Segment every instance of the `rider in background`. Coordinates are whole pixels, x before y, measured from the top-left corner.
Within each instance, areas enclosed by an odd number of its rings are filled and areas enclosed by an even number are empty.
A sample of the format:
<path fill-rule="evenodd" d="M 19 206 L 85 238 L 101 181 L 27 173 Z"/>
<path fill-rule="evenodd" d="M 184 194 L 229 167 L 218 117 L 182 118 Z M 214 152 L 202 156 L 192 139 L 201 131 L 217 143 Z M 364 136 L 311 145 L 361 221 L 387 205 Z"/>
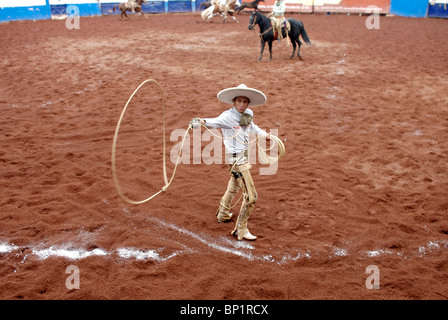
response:
<path fill-rule="evenodd" d="M 283 27 L 281 26 L 285 24 L 285 19 L 284 14 L 286 6 L 285 0 L 276 0 L 273 7 L 273 11 L 268 15 L 270 17 L 274 16 L 273 18 L 275 23 L 275 27 L 278 32 L 278 36 L 277 37 L 279 42 L 282 38 L 282 33 L 281 28 Z"/>
<path fill-rule="evenodd" d="M 212 3 L 218 6 L 221 10 L 222 11 L 224 11 L 226 5 L 228 1 L 229 0 L 213 0 Z"/>
<path fill-rule="evenodd" d="M 137 4 L 136 4 L 135 0 L 128 0 L 126 4 L 126 8 L 127 7 L 132 10 L 130 11 L 134 13 L 135 12 L 135 8 Z"/>

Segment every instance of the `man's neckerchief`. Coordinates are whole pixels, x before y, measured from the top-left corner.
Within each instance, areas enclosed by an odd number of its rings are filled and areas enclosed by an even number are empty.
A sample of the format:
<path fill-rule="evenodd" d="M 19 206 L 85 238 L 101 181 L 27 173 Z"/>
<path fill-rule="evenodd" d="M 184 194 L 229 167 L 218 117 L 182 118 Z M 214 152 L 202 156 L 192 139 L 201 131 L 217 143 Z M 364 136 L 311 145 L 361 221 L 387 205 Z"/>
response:
<path fill-rule="evenodd" d="M 245 113 L 244 112 L 241 116 L 240 122 L 240 126 L 247 126 L 252 122 L 253 116 L 249 114 Z"/>

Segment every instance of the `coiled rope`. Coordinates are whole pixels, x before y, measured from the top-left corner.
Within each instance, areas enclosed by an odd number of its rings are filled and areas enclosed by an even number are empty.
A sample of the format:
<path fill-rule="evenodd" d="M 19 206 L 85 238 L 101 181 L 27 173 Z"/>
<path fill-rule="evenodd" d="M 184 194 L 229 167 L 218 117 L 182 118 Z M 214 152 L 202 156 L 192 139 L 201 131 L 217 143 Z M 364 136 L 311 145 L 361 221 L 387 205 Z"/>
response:
<path fill-rule="evenodd" d="M 166 109 L 164 93 L 159 83 L 153 79 L 148 79 L 144 81 L 136 88 L 127 101 L 122 111 L 117 124 L 114 135 L 112 147 L 111 162 L 114 183 L 118 193 L 121 198 L 128 203 L 138 205 L 149 201 L 161 193 L 166 191 L 174 179 L 178 164 L 179 164 L 184 143 L 188 135 L 189 129 L 193 129 L 192 125 L 190 124 L 183 137 L 179 150 L 177 159 L 170 179 L 168 181 L 166 162 Z M 116 166 L 116 149 L 119 131 L 125 113 L 132 99 L 142 86 L 148 82 L 152 82 L 156 84 L 160 92 L 162 103 L 162 124 L 163 146 L 163 159 L 162 163 L 163 169 L 164 186 L 158 191 L 146 199 L 140 200 L 135 200 L 131 199 L 125 195 L 120 186 Z M 270 150 L 275 146 L 273 145 L 268 149 L 264 149 L 260 144 L 262 140 L 267 138 L 258 139 L 257 145 L 260 151 L 259 154 L 261 160 L 266 164 L 271 164 L 277 162 L 285 153 L 285 147 L 282 141 L 277 137 L 273 135 L 268 135 L 278 146 L 278 156 L 272 156 L 267 154 L 266 150 Z M 214 133 L 204 125 L 200 125 L 203 127 L 216 137 L 223 140 L 236 138 L 241 130 L 241 126 L 234 136 L 228 138 L 224 138 Z M 257 138 L 247 143 L 249 148 Z M 238 162 L 236 161 L 234 165 Z"/>

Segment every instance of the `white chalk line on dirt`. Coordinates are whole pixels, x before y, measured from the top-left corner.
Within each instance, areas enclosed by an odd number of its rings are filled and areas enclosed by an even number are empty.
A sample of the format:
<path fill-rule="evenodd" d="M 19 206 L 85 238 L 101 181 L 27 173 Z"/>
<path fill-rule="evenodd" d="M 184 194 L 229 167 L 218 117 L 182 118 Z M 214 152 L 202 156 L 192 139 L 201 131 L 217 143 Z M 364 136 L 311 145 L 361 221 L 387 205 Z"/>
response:
<path fill-rule="evenodd" d="M 188 245 L 180 243 L 186 250 L 177 250 L 165 255 L 162 254 L 166 248 L 150 249 L 140 249 L 132 247 L 128 247 L 120 248 L 110 251 L 98 248 L 87 250 L 78 246 L 72 242 L 68 242 L 60 245 L 53 245 L 46 247 L 42 244 L 35 246 L 19 246 L 0 240 L 0 255 L 16 252 L 16 256 L 22 254 L 22 264 L 30 255 L 35 256 L 40 260 L 44 260 L 53 257 L 59 257 L 71 260 L 78 260 L 96 256 L 101 257 L 115 257 L 129 260 L 133 259 L 138 260 L 149 260 L 159 262 L 163 262 L 182 254 L 192 254 L 202 252 L 201 248 L 191 249 Z M 223 237 L 218 238 L 204 234 L 200 235 L 192 231 L 155 217 L 146 217 L 145 220 L 149 221 L 153 225 L 166 229 L 172 230 L 199 242 L 214 250 L 237 256 L 250 261 L 256 261 L 274 263 L 281 265 L 289 261 L 297 261 L 301 259 L 311 259 L 314 257 L 323 257 L 329 259 L 350 256 L 349 250 L 329 245 L 324 245 L 326 249 L 325 252 L 314 250 L 296 250 L 294 254 L 288 253 L 284 253 L 276 254 L 277 258 L 270 254 L 256 255 L 252 251 L 256 249 L 255 242 L 239 241 Z M 415 257 L 420 257 L 448 249 L 448 240 L 435 240 L 430 242 L 406 253 L 384 249 L 360 251 L 360 258 L 366 258 L 395 255 L 407 259 Z M 128 209 L 122 208 L 125 212 L 132 214 Z"/>
<path fill-rule="evenodd" d="M 193 238 L 198 241 L 205 244 L 213 249 L 227 253 L 233 254 L 247 259 L 252 260 L 257 259 L 250 252 L 248 253 L 241 250 L 234 249 L 238 247 L 246 249 L 254 249 L 253 245 L 243 242 L 238 242 L 236 243 L 230 242 L 228 243 L 235 248 L 228 247 L 209 240 L 205 239 L 206 238 L 184 228 L 178 227 L 171 223 L 169 223 L 157 218 L 150 218 L 148 219 L 160 225 L 165 227 L 176 231 Z"/>
<path fill-rule="evenodd" d="M 18 246 L 5 241 L 0 243 L 0 255 L 9 254 L 16 252 L 17 256 L 22 254 L 22 263 L 24 263 L 30 255 L 36 256 L 39 260 L 43 260 L 53 257 L 59 257 L 71 260 L 78 260 L 96 256 L 101 257 L 116 257 L 124 259 L 147 260 L 162 262 L 182 254 L 190 254 L 202 251 L 198 249 L 194 250 L 190 249 L 182 250 L 178 250 L 166 255 L 161 254 L 166 248 L 150 249 L 138 249 L 130 247 L 120 248 L 110 251 L 98 248 L 87 250 L 82 248 L 78 248 L 71 242 L 56 246 L 44 247 L 42 245 L 36 246 Z M 323 256 L 321 252 L 308 250 L 302 251 L 297 250 L 294 254 L 284 253 L 281 258 L 277 258 L 272 255 L 267 254 L 263 255 L 256 255 L 251 251 L 255 249 L 255 243 L 251 242 L 232 240 L 225 238 L 214 238 L 210 236 L 197 234 L 190 230 L 175 225 L 158 218 L 147 218 L 152 222 L 157 224 L 162 227 L 173 230 L 196 240 L 214 250 L 229 254 L 232 254 L 250 261 L 258 261 L 271 263 L 275 263 L 280 265 L 289 261 L 297 261 L 301 259 L 311 259 L 315 257 Z M 395 255 L 407 259 L 415 257 L 424 257 L 425 255 L 437 253 L 442 250 L 448 250 L 448 240 L 434 240 L 405 255 L 403 252 L 398 252 L 387 249 L 370 250 L 361 252 L 361 258 L 370 257 L 378 257 L 388 255 Z M 329 252 L 324 253 L 326 258 L 331 259 L 338 257 L 345 257 L 350 255 L 347 249 L 335 247 L 328 244 Z"/>
<path fill-rule="evenodd" d="M 177 251 L 163 257 L 159 252 L 163 249 L 153 249 L 147 250 L 131 248 L 121 248 L 108 252 L 107 250 L 96 248 L 92 250 L 88 250 L 80 248 L 73 248 L 73 244 L 69 243 L 64 245 L 55 246 L 51 246 L 47 248 L 35 248 L 28 246 L 18 246 L 5 242 L 0 244 L 0 254 L 7 254 L 15 252 L 21 252 L 26 249 L 31 251 L 31 253 L 25 254 L 22 260 L 23 263 L 30 255 L 35 255 L 39 260 L 43 260 L 53 257 L 58 257 L 65 258 L 69 260 L 78 260 L 96 256 L 111 257 L 115 255 L 124 259 L 151 260 L 159 262 L 163 262 L 183 253 L 192 253 L 192 250 L 185 250 Z M 282 264 L 288 261 L 296 261 L 303 258 L 310 259 L 318 254 L 309 251 L 302 253 L 297 253 L 294 257 L 287 253 L 279 260 L 270 255 L 257 256 L 251 253 L 233 249 L 225 246 L 210 242 L 203 238 L 187 230 L 180 229 L 179 231 L 193 237 L 213 249 L 227 253 L 233 254 L 251 261 L 261 261 Z M 448 249 L 448 241 L 441 240 L 439 241 L 431 241 L 427 244 L 419 247 L 415 256 L 420 257 L 442 250 Z M 399 252 L 396 252 L 386 249 L 365 251 L 362 255 L 366 257 L 378 257 L 384 255 L 396 255 L 405 258 L 410 258 Z M 340 248 L 334 248 L 333 252 L 328 254 L 328 258 L 341 257 L 349 256 L 347 250 Z"/>
<path fill-rule="evenodd" d="M 0 244 L 0 254 L 7 254 L 15 252 L 22 252 L 26 250 L 31 250 L 31 252 L 23 255 L 22 262 L 24 262 L 30 255 L 34 255 L 40 260 L 44 260 L 53 257 L 58 257 L 65 258 L 69 260 L 79 260 L 95 256 L 115 256 L 125 259 L 150 260 L 162 262 L 172 258 L 175 256 L 183 253 L 183 251 L 177 251 L 163 257 L 159 252 L 161 250 L 141 250 L 133 248 L 121 248 L 108 252 L 107 250 L 96 248 L 92 250 L 88 250 L 81 248 L 74 248 L 72 243 L 63 244 L 58 246 L 52 246 L 45 248 L 40 248 L 28 246 L 19 246 L 5 242 Z"/>
<path fill-rule="evenodd" d="M 280 264 L 286 263 L 288 261 L 296 261 L 303 258 L 310 259 L 314 256 L 319 256 L 321 253 L 308 250 L 304 251 L 297 250 L 295 254 L 286 253 L 279 259 L 269 254 L 258 256 L 251 252 L 243 251 L 244 249 L 249 250 L 255 250 L 255 242 L 251 242 L 232 240 L 226 238 L 212 239 L 208 236 L 201 236 L 191 231 L 162 220 L 158 218 L 148 218 L 151 222 L 155 223 L 193 238 L 208 246 L 213 249 L 239 256 L 248 260 L 270 262 Z M 387 249 L 383 249 L 363 251 L 361 254 L 362 257 L 377 257 L 387 255 L 396 255 L 403 258 L 422 257 L 435 251 L 448 249 L 448 241 L 444 240 L 434 240 L 425 245 L 418 247 L 417 251 L 406 254 L 402 252 L 398 252 Z M 329 248 L 329 253 L 325 253 L 329 259 L 337 257 L 344 257 L 350 255 L 347 249 L 335 247 L 330 245 L 325 245 Z M 216 242 L 224 242 L 222 245 Z"/>

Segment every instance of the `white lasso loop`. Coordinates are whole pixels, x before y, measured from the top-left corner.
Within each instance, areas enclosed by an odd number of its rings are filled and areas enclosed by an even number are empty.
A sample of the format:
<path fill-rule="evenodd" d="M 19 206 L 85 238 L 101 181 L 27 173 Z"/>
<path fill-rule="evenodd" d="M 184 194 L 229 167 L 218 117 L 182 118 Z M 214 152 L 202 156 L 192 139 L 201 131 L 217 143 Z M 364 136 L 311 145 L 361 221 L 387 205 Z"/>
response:
<path fill-rule="evenodd" d="M 162 192 L 165 192 L 171 183 L 174 177 L 177 167 L 179 163 L 180 155 L 184 142 L 188 133 L 188 130 L 186 130 L 179 153 L 179 156 L 176 162 L 174 170 L 170 180 L 168 181 L 166 166 L 166 148 L 165 125 L 165 113 L 166 109 L 163 91 L 159 83 L 155 80 L 151 79 L 147 79 L 140 84 L 134 91 L 128 100 L 124 108 L 123 109 L 117 124 L 114 136 L 112 148 L 112 154 L 111 158 L 113 177 L 114 183 L 118 193 L 123 200 L 131 204 L 141 204 L 146 202 L 150 200 Z M 121 188 L 119 184 L 116 168 L 116 147 L 118 136 L 119 131 L 123 117 L 130 102 L 139 89 L 146 83 L 153 82 L 158 86 L 162 99 L 162 109 L 163 113 L 162 118 L 163 124 L 163 128 L 162 132 L 163 136 L 163 176 L 165 184 L 162 189 L 157 192 L 151 196 L 143 200 L 138 201 L 128 198 L 124 193 Z"/>

